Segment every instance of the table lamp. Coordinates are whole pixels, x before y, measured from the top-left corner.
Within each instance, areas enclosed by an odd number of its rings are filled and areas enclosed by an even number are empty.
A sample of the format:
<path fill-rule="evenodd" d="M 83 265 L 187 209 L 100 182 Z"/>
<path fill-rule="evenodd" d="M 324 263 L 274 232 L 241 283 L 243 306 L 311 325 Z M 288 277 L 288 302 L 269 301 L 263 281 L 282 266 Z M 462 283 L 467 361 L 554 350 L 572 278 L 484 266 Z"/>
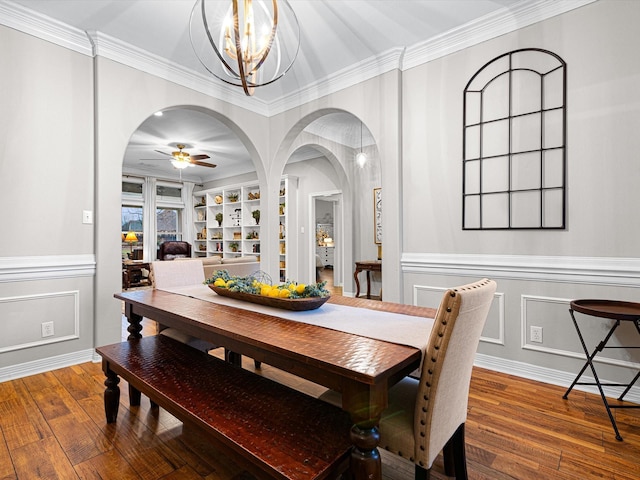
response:
<path fill-rule="evenodd" d="M 135 233 L 130 231 L 131 232 L 128 232 L 124 240 L 128 243 L 130 244 L 131 251 L 131 255 L 133 252 L 133 243 L 137 242 L 138 241 L 137 237 Z"/>

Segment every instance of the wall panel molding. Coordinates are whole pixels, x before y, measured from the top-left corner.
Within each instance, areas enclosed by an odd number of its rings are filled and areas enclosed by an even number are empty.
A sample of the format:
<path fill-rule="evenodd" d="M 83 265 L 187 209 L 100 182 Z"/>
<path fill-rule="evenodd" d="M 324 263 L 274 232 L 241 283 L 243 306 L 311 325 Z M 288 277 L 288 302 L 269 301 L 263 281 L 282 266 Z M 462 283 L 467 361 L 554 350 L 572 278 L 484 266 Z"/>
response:
<path fill-rule="evenodd" d="M 502 279 L 611 286 L 640 288 L 640 258 L 590 257 L 548 256 L 461 254 L 404 253 L 401 258 L 402 273 L 418 273 L 422 274 L 475 277 L 486 276 L 495 279 Z"/>
<path fill-rule="evenodd" d="M 86 254 L 82 255 L 66 255 L 44 256 L 12 257 L 0 257 L 0 283 L 23 281 L 31 281 L 53 279 L 81 277 L 94 276 L 96 267 L 95 255 L 91 254 Z"/>
<path fill-rule="evenodd" d="M 494 311 L 492 306 L 487 319 L 487 324 L 497 321 L 498 337 L 480 336 L 480 342 L 491 343 L 501 345 L 505 345 L 505 311 L 504 294 L 496 291 L 493 302 L 497 301 L 497 318 L 492 318 L 490 314 Z M 418 298 L 420 292 L 426 292 L 437 293 L 440 298 L 448 288 L 420 285 L 413 285 L 412 304 L 419 307 Z"/>
<path fill-rule="evenodd" d="M 55 335 L 48 337 L 38 338 L 34 341 L 32 336 L 30 341 L 3 346 L 5 347 L 0 346 L 0 354 L 6 352 L 41 346 L 71 340 L 75 340 L 80 338 L 80 299 L 80 292 L 76 290 L 74 291 L 66 291 L 16 296 L 0 298 L 0 312 L 4 311 L 3 304 L 22 303 L 24 312 L 20 312 L 20 321 L 25 327 L 30 320 L 33 321 L 33 317 L 29 318 L 29 306 L 33 305 L 37 302 L 48 302 L 43 310 L 52 311 L 52 308 L 58 314 L 63 316 L 66 314 L 71 320 L 73 327 L 73 331 L 64 335 Z M 7 331 L 2 340 L 4 344 L 9 333 Z M 66 297 L 68 304 L 62 305 L 60 304 Z M 41 322 L 44 318 L 36 316 Z M 63 326 L 59 323 L 58 330 Z M 3 322 L 0 319 L 0 327 Z M 68 311 L 64 307 L 69 307 Z"/>

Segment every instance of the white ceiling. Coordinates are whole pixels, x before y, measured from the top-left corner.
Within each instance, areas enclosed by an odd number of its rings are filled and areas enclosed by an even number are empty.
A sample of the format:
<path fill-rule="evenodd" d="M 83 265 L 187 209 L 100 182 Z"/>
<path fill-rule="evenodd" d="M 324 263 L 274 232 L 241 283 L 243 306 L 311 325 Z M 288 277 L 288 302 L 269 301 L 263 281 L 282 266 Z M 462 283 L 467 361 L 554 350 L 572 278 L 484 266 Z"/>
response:
<path fill-rule="evenodd" d="M 256 89 L 255 97 L 264 102 L 272 102 L 353 66 L 380 56 L 392 49 L 408 47 L 428 41 L 485 16 L 526 3 L 532 0 L 290 0 L 301 27 L 301 43 L 298 58 L 286 76 L 272 85 Z M 13 0 L 5 3 L 14 3 L 81 30 L 101 33 L 163 58 L 186 69 L 207 75 L 194 54 L 189 41 L 189 17 L 196 0 Z M 150 117 L 131 138 L 124 160 L 125 169 L 131 173 L 153 174 L 160 177 L 178 178 L 178 172 L 171 166 L 167 156 L 155 151 L 172 152 L 176 143 L 186 143 L 191 154 L 208 154 L 217 168 L 195 167 L 183 170 L 183 178 L 199 182 L 254 171 L 248 153 L 237 137 L 219 121 L 201 112 L 180 110 L 172 110 L 159 117 Z M 360 123 L 353 116 L 336 114 L 317 121 L 315 128 L 329 138 L 348 144 L 359 143 Z M 312 157 L 314 152 L 299 152 L 298 159 Z M 355 133 L 350 139 L 345 139 L 344 131 Z M 364 145 L 371 142 L 365 129 Z"/>

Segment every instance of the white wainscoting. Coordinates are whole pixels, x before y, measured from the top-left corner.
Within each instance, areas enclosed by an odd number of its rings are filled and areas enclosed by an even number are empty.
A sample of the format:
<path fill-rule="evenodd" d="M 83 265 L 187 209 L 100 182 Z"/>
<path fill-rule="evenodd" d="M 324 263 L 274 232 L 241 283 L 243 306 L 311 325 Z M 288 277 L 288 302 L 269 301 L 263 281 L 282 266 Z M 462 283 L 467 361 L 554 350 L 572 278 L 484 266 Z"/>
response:
<path fill-rule="evenodd" d="M 91 318 L 81 318 L 82 305 L 82 291 L 75 288 L 77 282 L 68 282 L 73 279 L 95 276 L 96 266 L 95 257 L 93 254 L 65 255 L 10 257 L 0 257 L 0 327 L 4 332 L 0 344 L 0 355 L 32 351 L 33 355 L 20 355 L 27 360 L 9 366 L 5 361 L 0 368 L 0 382 L 35 374 L 89 361 L 97 361 L 94 349 L 85 349 L 78 351 L 71 351 L 50 357 L 40 358 L 43 354 L 37 355 L 41 348 L 49 348 L 51 344 L 69 342 L 69 350 L 82 335 L 92 335 Z M 54 320 L 54 335 L 50 337 L 41 337 L 41 322 Z M 93 290 L 90 283 L 87 288 Z M 31 286 L 38 284 L 37 289 Z M 94 306 L 89 306 L 91 312 Z"/>
<path fill-rule="evenodd" d="M 87 254 L 83 255 L 28 256 L 18 257 L 0 257 L 0 283 L 5 282 L 30 281 L 95 275 L 96 262 L 94 254 Z"/>
<path fill-rule="evenodd" d="M 438 304 L 431 299 L 430 303 L 425 303 L 424 298 L 420 299 L 420 292 L 443 292 L 442 286 L 425 285 L 415 278 L 415 274 L 436 277 L 456 277 L 456 284 L 461 276 L 473 279 L 488 277 L 496 280 L 532 282 L 531 286 L 549 283 L 576 285 L 577 289 L 589 287 L 640 289 L 640 259 L 632 258 L 568 257 L 499 255 L 406 253 L 401 256 L 401 267 L 403 274 L 414 274 L 414 283 L 421 283 L 404 287 L 413 289 L 412 300 L 421 304 Z M 528 292 L 517 292 L 520 299 L 520 349 L 554 356 L 581 360 L 585 358 L 568 312 L 571 299 L 560 297 L 534 295 Z M 481 367 L 534 380 L 566 387 L 572 383 L 577 372 L 560 370 L 500 357 L 477 353 L 475 365 Z M 527 334 L 532 323 L 529 317 L 532 308 L 539 308 L 540 304 L 554 312 L 556 321 L 561 313 L 571 349 L 545 346 L 530 342 Z M 493 318 L 495 314 L 489 313 L 488 323 L 497 322 L 500 326 L 501 335 L 481 338 L 483 342 L 498 343 L 498 337 L 504 342 L 504 295 L 500 301 L 501 319 Z M 640 364 L 600 354 L 594 360 L 599 363 L 640 370 Z M 624 399 L 640 404 L 640 387 L 633 387 Z M 617 396 L 622 393 L 624 387 L 606 387 L 607 396 Z M 576 389 L 598 394 L 597 387 L 576 385 Z M 602 325 L 587 334 L 602 340 Z M 580 381 L 593 383 L 593 378 L 585 374 Z"/>

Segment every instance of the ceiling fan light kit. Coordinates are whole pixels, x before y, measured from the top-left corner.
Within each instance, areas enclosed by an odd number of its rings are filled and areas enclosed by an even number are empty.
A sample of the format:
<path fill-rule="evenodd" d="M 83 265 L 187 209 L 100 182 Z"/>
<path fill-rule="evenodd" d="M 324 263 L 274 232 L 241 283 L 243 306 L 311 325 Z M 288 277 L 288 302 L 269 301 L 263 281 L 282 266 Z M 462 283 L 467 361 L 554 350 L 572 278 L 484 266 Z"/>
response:
<path fill-rule="evenodd" d="M 300 43 L 300 31 L 296 15 L 287 0 L 197 0 L 192 10 L 190 21 L 190 38 L 193 49 L 203 66 L 213 75 L 227 84 L 242 87 L 247 96 L 253 95 L 255 88 L 273 83 L 284 75 L 292 66 L 297 56 Z"/>

